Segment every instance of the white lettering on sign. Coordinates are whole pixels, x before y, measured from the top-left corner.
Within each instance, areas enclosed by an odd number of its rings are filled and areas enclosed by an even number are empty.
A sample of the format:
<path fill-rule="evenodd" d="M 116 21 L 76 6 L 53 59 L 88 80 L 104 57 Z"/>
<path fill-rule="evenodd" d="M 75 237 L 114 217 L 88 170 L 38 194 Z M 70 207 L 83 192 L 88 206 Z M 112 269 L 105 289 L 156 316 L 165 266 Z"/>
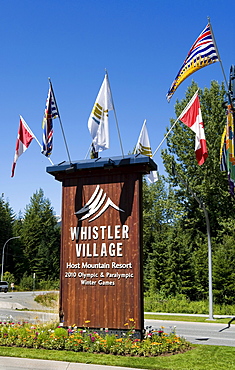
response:
<path fill-rule="evenodd" d="M 84 241 L 93 239 L 96 240 L 100 237 L 103 241 L 107 237 L 108 240 L 129 239 L 129 226 L 127 225 L 115 225 L 113 226 L 110 225 L 106 226 L 96 226 L 90 227 L 92 226 L 76 227 L 70 227 L 71 239 L 74 240 L 79 240 L 79 238 Z"/>
<path fill-rule="evenodd" d="M 106 257 L 108 256 L 113 257 L 117 256 L 118 257 L 122 257 L 122 242 L 106 244 L 104 242 L 97 246 L 97 243 L 93 243 L 93 246 L 89 243 L 76 243 L 76 255 L 78 258 L 83 257 Z"/>
<path fill-rule="evenodd" d="M 115 284 L 115 282 L 113 281 L 109 281 L 99 280 L 98 283 L 99 285 L 104 286 L 111 285 L 109 286 L 114 286 Z"/>
<path fill-rule="evenodd" d="M 92 264 L 87 262 L 85 262 L 75 264 L 68 261 L 65 265 L 66 269 L 71 271 L 65 271 L 64 278 L 71 278 L 79 280 L 80 284 L 86 286 L 97 286 L 104 287 L 109 286 L 111 287 L 119 284 L 119 281 L 124 280 L 132 280 L 134 277 L 134 272 L 130 271 L 133 267 L 131 262 L 125 263 L 120 264 L 113 261 L 112 260 L 111 265 L 108 263 L 94 263 Z M 87 271 L 88 269 L 92 269 L 92 272 Z M 127 271 L 120 271 L 120 269 L 125 270 Z M 104 271 L 108 269 L 110 271 Z M 114 244 L 113 242 L 109 244 Z M 78 271 L 73 271 L 76 269 Z"/>
<path fill-rule="evenodd" d="M 106 263 L 98 263 L 90 264 L 87 262 L 82 262 L 82 268 L 85 269 L 96 269 L 94 268 L 101 269 L 108 269 L 110 268 L 110 264 Z"/>
<path fill-rule="evenodd" d="M 106 275 L 106 277 L 112 278 L 116 278 L 118 279 L 123 278 L 127 279 L 129 278 L 133 278 L 134 276 L 134 274 L 133 273 L 119 274 L 118 272 L 116 273 L 111 273 L 107 272 Z"/>
<path fill-rule="evenodd" d="M 132 268 L 132 264 L 131 262 L 126 264 L 125 263 L 121 264 L 117 264 L 116 262 L 112 262 L 112 268 L 115 269 L 123 269 Z"/>

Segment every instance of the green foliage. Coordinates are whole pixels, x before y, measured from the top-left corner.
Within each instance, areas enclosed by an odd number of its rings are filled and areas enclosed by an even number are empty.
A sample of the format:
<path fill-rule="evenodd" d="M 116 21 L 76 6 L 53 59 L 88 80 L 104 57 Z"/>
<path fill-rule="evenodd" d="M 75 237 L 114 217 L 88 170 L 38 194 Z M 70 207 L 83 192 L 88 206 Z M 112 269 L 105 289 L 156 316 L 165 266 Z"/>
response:
<path fill-rule="evenodd" d="M 59 290 L 60 284 L 59 278 L 55 280 L 43 280 L 37 281 L 36 286 L 37 290 L 42 290 L 46 291 L 51 290 Z"/>
<path fill-rule="evenodd" d="M 13 274 L 7 271 L 3 274 L 3 281 L 7 281 L 9 285 L 9 290 L 10 288 L 10 284 L 15 282 L 15 278 Z"/>
<path fill-rule="evenodd" d="M 202 198 L 208 208 L 210 219 L 212 234 L 216 233 L 219 217 L 228 217 L 235 209 L 231 209 L 232 201 L 229 197 L 227 190 L 227 183 L 226 174 L 220 171 L 220 161 L 219 161 L 221 137 L 226 120 L 225 111 L 222 106 L 225 98 L 225 89 L 216 82 L 212 81 L 210 89 L 199 90 L 202 114 L 205 130 L 209 155 L 205 163 L 201 167 L 197 164 L 194 151 L 195 135 L 187 126 L 179 122 L 168 137 L 168 149 L 163 152 L 163 160 L 169 176 L 168 180 L 178 187 L 176 193 L 187 212 L 187 228 L 205 232 L 205 224 L 201 221 L 204 217 L 202 210 L 200 210 L 196 201 L 187 191 L 182 183 L 176 177 L 172 176 L 171 165 L 174 160 L 176 164 L 176 169 L 179 174 L 189 185 L 198 196 Z M 194 82 L 189 88 L 186 94 L 186 98 L 176 104 L 176 111 L 177 117 L 181 112 L 198 87 Z"/>
<path fill-rule="evenodd" d="M 74 327 L 67 330 L 60 327 L 56 327 L 37 325 L 33 326 L 25 324 L 0 323 L 0 346 L 14 346 L 41 349 L 60 350 L 67 350 L 77 352 L 104 353 L 118 355 L 145 356 L 157 356 L 163 354 L 174 354 L 178 352 L 184 352 L 191 349 L 191 345 L 182 338 L 177 336 L 174 331 L 169 334 L 164 333 L 161 327 L 158 331 L 147 332 L 143 341 L 135 337 L 135 333 L 132 328 L 119 339 L 115 335 L 99 334 L 95 332 L 84 330 Z"/>
<path fill-rule="evenodd" d="M 26 272 L 25 272 L 21 280 L 20 279 L 19 289 L 22 291 L 31 291 L 33 290 L 34 282 L 33 276 L 28 276 Z"/>
<path fill-rule="evenodd" d="M 24 246 L 24 256 L 28 273 L 36 273 L 37 279 L 52 280 L 58 278 L 59 274 L 59 260 L 60 238 L 60 230 L 59 228 L 51 206 L 49 200 L 45 198 L 42 189 L 41 189 L 33 195 L 30 200 L 30 204 L 26 208 L 26 209 L 21 231 L 22 235 L 22 239 Z"/>
<path fill-rule="evenodd" d="M 214 302 L 222 304 L 235 304 L 235 287 L 234 283 L 235 273 L 235 252 L 234 248 L 235 229 L 234 225 L 235 209 L 235 203 L 227 191 L 227 174 L 220 171 L 220 147 L 221 137 L 226 121 L 226 116 L 223 104 L 226 98 L 224 86 L 213 80 L 209 89 L 199 90 L 199 94 L 209 156 L 202 166 L 198 165 L 195 156 L 195 133 L 180 121 L 176 124 L 167 139 L 167 149 L 162 151 L 162 157 L 168 177 L 165 180 L 162 176 L 156 184 L 148 186 L 145 182 L 143 188 L 143 210 L 144 283 L 145 291 L 151 295 L 158 294 L 168 298 L 183 295 L 192 302 L 199 301 L 205 301 L 208 297 L 208 236 L 204 212 L 188 189 L 189 187 L 204 203 L 209 214 L 213 262 L 213 288 Z M 185 94 L 185 98 L 177 102 L 175 107 L 176 117 L 178 117 L 198 88 L 194 81 Z M 172 174 L 172 165 L 173 161 L 179 177 Z M 168 305 L 167 312 L 174 309 Z M 172 119 L 171 125 L 176 121 Z"/>
<path fill-rule="evenodd" d="M 208 315 L 209 305 L 208 300 L 192 301 L 185 295 L 181 294 L 169 296 L 160 293 L 156 294 L 146 295 L 144 299 L 144 308 L 145 312 L 154 312 L 171 313 L 194 314 Z M 232 305 L 224 303 L 222 304 L 213 304 L 213 311 L 214 315 L 229 315 L 234 316 L 235 308 L 235 304 Z"/>
<path fill-rule="evenodd" d="M 193 350 L 171 356 L 148 357 L 128 356 L 120 356 L 108 354 L 83 352 L 77 352 L 66 350 L 50 350 L 50 351 L 43 349 L 38 350 L 33 348 L 11 347 L 0 347 L 0 355 L 7 357 L 16 357 L 24 359 L 26 358 L 59 361 L 65 361 L 70 364 L 75 363 L 97 364 L 102 365 L 144 369 L 187 370 L 191 369 L 196 370 L 215 370 L 215 368 L 221 370 L 235 370 L 234 351 L 234 347 L 206 345 L 198 345 L 193 347 Z M 9 359 L 8 363 L 11 364 L 11 360 Z"/>
<path fill-rule="evenodd" d="M 34 300 L 38 303 L 44 306 L 49 307 L 54 307 L 58 302 L 59 297 L 58 294 L 58 293 L 49 292 L 51 293 L 41 294 L 36 296 Z"/>
<path fill-rule="evenodd" d="M 4 245 L 12 236 L 13 238 L 13 226 L 14 216 L 13 211 L 10 207 L 9 203 L 5 200 L 3 194 L 0 198 L 0 248 L 1 254 Z M 12 264 L 13 248 L 16 241 L 12 240 L 7 243 L 5 247 L 4 258 L 4 270 L 6 271 L 13 272 L 12 268 Z"/>
<path fill-rule="evenodd" d="M 10 240 L 6 245 L 4 256 L 4 270 L 14 275 L 13 282 L 10 274 L 8 281 L 20 284 L 20 289 L 26 290 L 33 289 L 34 282 L 40 287 L 45 287 L 48 289 L 58 289 L 59 267 L 60 233 L 60 229 L 57 225 L 57 221 L 49 200 L 44 197 L 43 189 L 39 189 L 30 199 L 30 204 L 26 206 L 25 214 L 20 213 L 18 217 L 15 216 L 7 201 L 5 201 L 3 195 L 0 198 L 0 251 L 7 240 L 15 236 L 20 236 L 20 238 Z M 36 272 L 36 280 L 33 282 L 32 274 Z M 58 280 L 55 284 L 51 281 Z M 46 283 L 50 279 L 50 283 Z"/>
<path fill-rule="evenodd" d="M 10 207 L 8 202 L 4 200 L 3 194 L 0 198 L 0 221 L 1 219 L 0 226 L 0 246 L 3 247 L 3 246 L 7 240 L 13 236 L 12 233 L 12 228 L 14 217 L 12 209 Z"/>

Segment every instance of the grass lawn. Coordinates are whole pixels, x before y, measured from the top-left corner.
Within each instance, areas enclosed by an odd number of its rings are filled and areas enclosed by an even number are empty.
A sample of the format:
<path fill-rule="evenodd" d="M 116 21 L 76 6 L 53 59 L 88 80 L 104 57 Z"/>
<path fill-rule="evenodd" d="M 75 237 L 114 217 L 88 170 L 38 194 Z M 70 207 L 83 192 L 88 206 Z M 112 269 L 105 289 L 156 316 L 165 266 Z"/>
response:
<path fill-rule="evenodd" d="M 183 354 L 179 354 L 167 356 L 151 357 L 135 357 L 85 353 L 65 351 L 55 350 L 33 349 L 10 347 L 0 347 L 0 355 L 3 356 L 40 359 L 63 361 L 72 362 L 88 363 L 113 366 L 119 366 L 135 368 L 162 370 L 166 369 L 171 370 L 235 370 L 235 347 L 200 345 L 195 345 L 193 349 Z"/>

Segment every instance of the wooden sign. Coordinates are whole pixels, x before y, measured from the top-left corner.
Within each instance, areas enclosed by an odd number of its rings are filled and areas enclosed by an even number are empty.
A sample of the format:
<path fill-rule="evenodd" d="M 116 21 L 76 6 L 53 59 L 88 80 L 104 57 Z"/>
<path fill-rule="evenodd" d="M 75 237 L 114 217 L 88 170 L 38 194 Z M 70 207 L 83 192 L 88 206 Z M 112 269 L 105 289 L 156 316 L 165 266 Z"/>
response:
<path fill-rule="evenodd" d="M 62 226 L 61 259 L 60 317 L 65 326 L 75 325 L 78 327 L 103 328 L 111 331 L 128 329 L 130 325 L 125 324 L 134 322 L 135 329 L 140 332 L 144 330 L 142 277 L 142 174 L 148 172 L 154 162 L 149 162 L 149 157 L 144 157 L 145 163 L 135 160 L 133 165 L 128 164 L 120 165 L 119 161 L 113 160 L 111 164 L 105 166 L 107 159 L 102 160 L 102 166 L 93 168 L 90 160 L 85 169 L 80 165 L 81 170 L 72 167 L 60 170 L 50 167 L 48 172 L 53 174 L 57 180 L 62 181 Z M 115 165 L 118 161 L 119 165 Z"/>

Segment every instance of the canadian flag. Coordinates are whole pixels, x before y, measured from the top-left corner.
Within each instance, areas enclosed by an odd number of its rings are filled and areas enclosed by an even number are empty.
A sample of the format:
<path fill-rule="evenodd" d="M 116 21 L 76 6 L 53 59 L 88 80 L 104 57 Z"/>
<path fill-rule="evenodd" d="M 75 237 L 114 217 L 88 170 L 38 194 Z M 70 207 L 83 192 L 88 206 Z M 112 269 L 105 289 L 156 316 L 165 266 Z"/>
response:
<path fill-rule="evenodd" d="M 207 149 L 203 123 L 202 118 L 198 93 L 196 92 L 186 108 L 185 109 L 181 114 L 179 118 L 179 120 L 180 120 L 194 131 L 196 135 L 195 138 L 195 152 L 198 165 L 202 165 L 205 161 L 208 156 L 208 152 Z"/>
<path fill-rule="evenodd" d="M 14 175 L 14 174 L 16 163 L 19 157 L 22 153 L 26 151 L 34 137 L 34 135 L 22 117 L 23 116 L 20 116 L 20 120 L 18 134 L 16 142 L 16 148 L 13 163 L 12 168 L 12 172 L 11 177 L 15 176 Z"/>

